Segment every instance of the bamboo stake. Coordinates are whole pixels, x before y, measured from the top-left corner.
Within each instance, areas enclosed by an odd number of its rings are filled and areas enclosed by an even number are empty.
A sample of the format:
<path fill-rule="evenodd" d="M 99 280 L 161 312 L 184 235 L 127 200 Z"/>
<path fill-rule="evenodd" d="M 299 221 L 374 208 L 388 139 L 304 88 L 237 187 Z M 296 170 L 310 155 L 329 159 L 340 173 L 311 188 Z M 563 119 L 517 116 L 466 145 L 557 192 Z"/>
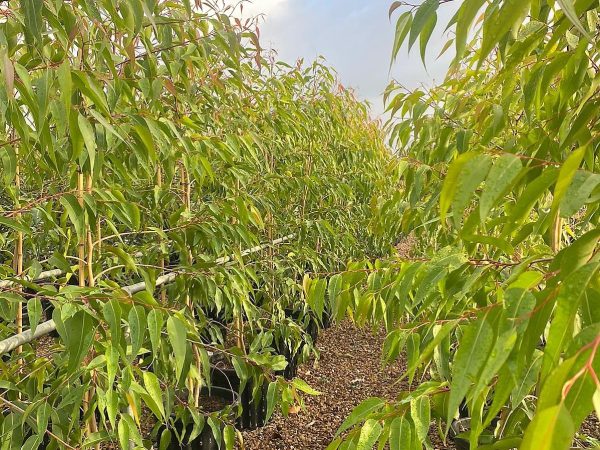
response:
<path fill-rule="evenodd" d="M 87 261 L 88 283 L 89 287 L 95 287 L 95 279 L 93 269 L 93 261 L 94 253 L 93 236 L 91 228 L 88 223 L 87 227 Z M 90 195 L 92 194 L 93 183 L 93 179 L 91 175 L 87 177 L 86 189 L 86 193 Z"/>
<path fill-rule="evenodd" d="M 244 332 L 244 326 L 243 315 L 241 309 L 242 305 L 240 303 L 240 310 L 238 314 L 234 318 L 234 331 L 236 334 L 236 344 L 239 349 L 241 349 L 244 354 L 246 354 L 246 350 L 243 332 Z M 240 186 L 240 182 L 238 178 L 236 181 L 236 193 L 239 197 Z M 232 223 L 235 224 L 236 220 L 234 216 Z"/>
<path fill-rule="evenodd" d="M 85 236 L 78 236 L 78 283 L 79 287 L 85 287 L 85 258 L 86 254 L 85 249 Z M 77 186 L 77 199 L 80 206 L 82 209 L 84 206 L 84 200 L 83 196 L 84 192 L 84 176 L 81 168 L 78 169 Z"/>
<path fill-rule="evenodd" d="M 157 168 L 156 181 L 156 185 L 160 191 L 161 187 L 162 189 L 163 183 L 163 178 L 162 169 L 159 164 Z M 165 264 L 165 258 L 161 255 L 159 262 L 160 270 L 162 275 L 164 274 Z M 163 287 L 160 291 L 161 301 L 163 305 L 166 303 L 166 291 Z M 162 214 L 160 214 L 160 222 L 161 224 L 160 228 L 162 232 Z M 162 236 L 159 242 L 163 243 Z M 161 246 L 161 252 L 162 250 L 162 244 Z"/>
<path fill-rule="evenodd" d="M 87 244 L 87 260 L 88 284 L 89 287 L 95 287 L 95 280 L 93 268 L 94 246 L 93 234 L 89 223 L 86 224 Z M 92 369 L 90 376 L 92 385 L 85 395 L 84 405 L 88 408 L 95 394 L 96 371 Z M 97 420 L 95 414 L 91 414 L 88 421 L 87 428 L 89 434 L 96 433 L 98 430 Z M 93 178 L 91 174 L 89 174 L 86 181 L 86 193 L 90 195 L 92 194 L 93 186 Z M 99 444 L 98 444 L 93 447 L 97 450 L 101 449 L 100 448 Z"/>
<path fill-rule="evenodd" d="M 551 233 L 551 245 L 553 253 L 559 253 L 561 246 L 562 229 L 563 221 L 558 212 L 557 211 L 557 216 L 554 221 L 552 225 Z"/>
<path fill-rule="evenodd" d="M 23 272 L 23 233 L 20 231 L 17 232 L 17 240 L 15 246 L 15 252 L 13 258 L 14 270 L 17 277 L 21 277 Z M 17 146 L 15 149 L 16 161 L 15 176 L 16 202 L 17 210 L 20 210 L 21 182 L 21 177 L 19 157 L 19 149 Z M 23 303 L 18 301 L 16 319 L 17 333 L 22 333 L 23 329 Z M 16 213 L 16 219 L 19 220 L 22 216 L 21 212 Z M 22 347 L 17 347 L 17 354 L 22 353 Z M 19 359 L 19 364 L 23 364 L 23 360 Z M 16 289 L 20 291 L 20 286 Z"/>
<path fill-rule="evenodd" d="M 188 174 L 183 163 L 180 166 L 180 180 L 183 192 L 184 210 L 189 213 L 191 209 L 191 188 Z M 201 387 L 201 382 L 196 382 L 192 379 L 189 379 L 189 389 L 192 394 L 195 407 L 199 407 L 199 402 Z M 198 373 L 201 373 L 201 359 L 195 344 L 191 344 L 194 351 L 194 356 Z M 186 304 L 190 311 L 190 313 L 194 318 L 194 310 L 188 290 L 186 293 Z M 188 259 L 191 264 L 193 257 L 191 249 L 188 247 Z"/>

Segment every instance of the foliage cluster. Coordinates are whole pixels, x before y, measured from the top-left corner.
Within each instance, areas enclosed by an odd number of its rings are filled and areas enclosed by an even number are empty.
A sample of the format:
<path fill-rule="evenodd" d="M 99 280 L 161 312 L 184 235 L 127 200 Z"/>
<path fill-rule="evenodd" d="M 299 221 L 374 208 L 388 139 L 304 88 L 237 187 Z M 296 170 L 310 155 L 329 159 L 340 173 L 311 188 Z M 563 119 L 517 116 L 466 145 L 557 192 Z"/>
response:
<path fill-rule="evenodd" d="M 297 390 L 311 391 L 300 380 L 289 383 L 273 374 L 287 363 L 273 348 L 275 336 L 283 336 L 291 347 L 304 338 L 302 329 L 282 316 L 285 307 L 305 305 L 307 295 L 315 315 L 321 317 L 325 309 L 324 284 L 302 279 L 306 271 L 340 270 L 350 257 L 381 254 L 383 238 L 372 238 L 368 229 L 372 195 L 384 189 L 390 157 L 377 126 L 368 120 L 366 109 L 338 84 L 334 73 L 318 62 L 308 67 L 290 67 L 262 54 L 253 22 L 236 19 L 237 9 L 204 1 L 161 2 L 154 0 L 23 0 L 0 5 L 0 165 L 0 275 L 0 338 L 5 338 L 28 328 L 35 330 L 50 308 L 59 337 L 48 350 L 34 340 L 0 360 L 0 449 L 73 448 L 87 448 L 115 441 L 123 448 L 148 446 L 150 437 L 140 433 L 140 411 L 151 411 L 158 425 L 183 417 L 194 424 L 194 435 L 207 423 L 218 434 L 224 429 L 226 447 L 233 448 L 234 427 L 221 427 L 222 416 L 204 414 L 198 402 L 199 388 L 210 383 L 210 353 L 228 355 L 243 382 L 252 378 L 269 380 L 269 409 L 280 403 L 285 411 L 299 399 Z M 291 235 L 283 244 L 248 254 L 241 250 Z M 238 340 L 225 342 L 214 321 L 218 317 Z M 164 275 L 175 277 L 171 286 L 156 286 Z M 144 282 L 141 291 L 122 289 L 133 282 Z"/>
<path fill-rule="evenodd" d="M 371 398 L 359 406 L 340 429 L 340 433 L 354 426 L 349 434 L 334 441 L 328 449 L 366 449 L 387 444 L 393 449 L 432 448 L 428 436 L 430 419 L 437 419 L 443 437 L 460 411 L 471 418 L 465 438 L 472 448 L 570 449 L 585 418 L 595 410 L 600 416 L 600 254 L 598 250 L 600 190 L 598 91 L 600 78 L 598 63 L 599 10 L 597 2 L 586 0 L 462 0 L 448 26 L 452 34 L 443 51 L 455 47 L 456 58 L 444 82 L 431 89 L 407 90 L 393 83 L 386 92 L 389 110 L 394 115 L 388 129 L 399 160 L 400 193 L 381 202 L 373 219 L 378 229 L 402 232 L 407 243 L 396 258 L 353 264 L 345 271 L 328 279 L 328 291 L 338 317 L 349 311 L 359 323 L 385 324 L 389 332 L 384 349 L 385 358 L 392 361 L 405 351 L 409 362 L 406 378 L 413 387 L 394 402 Z M 424 55 L 444 1 L 428 0 L 407 9 L 405 2 L 393 2 L 390 13 L 399 12 L 393 58 L 407 41 L 409 47 L 418 42 Z"/>

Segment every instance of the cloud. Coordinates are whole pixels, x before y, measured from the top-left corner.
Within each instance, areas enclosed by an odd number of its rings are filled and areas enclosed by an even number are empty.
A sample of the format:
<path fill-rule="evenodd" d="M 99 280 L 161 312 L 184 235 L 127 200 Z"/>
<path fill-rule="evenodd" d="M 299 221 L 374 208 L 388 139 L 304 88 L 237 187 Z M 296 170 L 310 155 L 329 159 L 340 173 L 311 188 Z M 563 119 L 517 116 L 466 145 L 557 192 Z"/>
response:
<path fill-rule="evenodd" d="M 274 17 L 278 14 L 281 13 L 284 8 L 289 5 L 290 1 L 288 0 L 253 0 L 249 2 L 244 4 L 244 15 L 255 16 L 253 15 L 264 14 L 270 18 Z"/>
<path fill-rule="evenodd" d="M 292 63 L 301 58 L 312 60 L 322 55 L 337 71 L 343 84 L 355 89 L 360 98 L 371 100 L 374 117 L 383 112 L 382 93 L 391 79 L 395 79 L 409 88 L 416 88 L 423 84 L 430 85 L 443 79 L 452 55 L 448 54 L 438 60 L 437 56 L 446 40 L 438 29 L 431 38 L 426 60 L 427 66 L 423 66 L 416 47 L 409 55 L 406 49 L 402 49 L 390 72 L 390 60 L 395 28 L 395 23 L 388 18 L 389 0 L 281 0 L 254 0 L 245 13 L 252 14 L 265 13 L 264 21 L 260 25 L 262 46 L 277 50 L 280 59 Z M 439 9 L 439 28 L 443 28 L 458 7 L 451 3 Z"/>

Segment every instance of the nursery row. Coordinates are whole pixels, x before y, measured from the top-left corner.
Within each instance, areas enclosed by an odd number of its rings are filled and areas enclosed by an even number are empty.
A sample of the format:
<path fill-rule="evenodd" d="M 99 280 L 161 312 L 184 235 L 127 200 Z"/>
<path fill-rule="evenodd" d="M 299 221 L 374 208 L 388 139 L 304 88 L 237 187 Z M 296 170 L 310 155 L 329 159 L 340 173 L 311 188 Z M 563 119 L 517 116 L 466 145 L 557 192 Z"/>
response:
<path fill-rule="evenodd" d="M 390 403 L 379 398 L 367 400 L 352 413 L 340 431 L 351 430 L 333 442 L 328 450 L 382 447 L 409 449 L 431 448 L 427 433 L 431 421 L 438 421 L 447 436 L 458 425 L 464 447 L 474 449 L 565 450 L 600 446 L 600 250 L 600 175 L 598 101 L 600 16 L 597 2 L 586 0 L 533 1 L 517 0 L 447 2 L 426 0 L 417 6 L 393 1 L 389 15 L 398 15 L 393 56 L 396 60 L 405 41 L 409 48 L 418 41 L 424 62 L 437 22 L 454 8 L 451 19 L 441 25 L 451 32 L 441 51 L 455 54 L 446 79 L 436 87 L 408 90 L 392 82 L 385 95 L 392 118 L 388 124 L 390 142 L 399 157 L 400 189 L 376 211 L 377 228 L 386 233 L 393 229 L 403 238 L 397 245 L 399 260 L 380 259 L 352 263 L 345 273 L 329 277 L 328 287 L 337 317 L 351 311 L 358 323 L 384 324 L 389 332 L 383 352 L 388 362 L 406 356 L 408 367 L 402 378 L 417 385 Z"/>
<path fill-rule="evenodd" d="M 365 107 L 336 81 L 335 74 L 321 63 L 290 68 L 261 50 L 254 21 L 237 19 L 239 8 L 205 2 L 103 1 L 52 2 L 39 0 L 1 5 L 0 28 L 0 165 L 0 341 L 0 432 L 2 449 L 129 447 L 177 448 L 176 442 L 234 446 L 235 429 L 259 426 L 277 409 L 296 408 L 308 386 L 292 378 L 297 363 L 312 353 L 316 323 L 324 324 L 325 287 L 302 285 L 306 273 L 342 267 L 347 259 L 384 249 L 385 239 L 369 233 L 371 198 L 384 190 L 385 171 L 394 170 L 378 127 L 369 121 Z"/>

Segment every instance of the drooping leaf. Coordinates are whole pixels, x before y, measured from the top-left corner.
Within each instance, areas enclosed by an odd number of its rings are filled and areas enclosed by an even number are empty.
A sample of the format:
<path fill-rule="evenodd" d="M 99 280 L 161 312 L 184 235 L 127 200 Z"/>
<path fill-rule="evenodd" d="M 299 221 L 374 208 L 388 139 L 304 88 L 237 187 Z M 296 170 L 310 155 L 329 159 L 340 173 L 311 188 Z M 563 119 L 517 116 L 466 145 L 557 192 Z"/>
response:
<path fill-rule="evenodd" d="M 177 379 L 181 380 L 182 375 L 184 375 L 184 369 L 186 365 L 186 361 L 188 349 L 187 340 L 187 330 L 183 321 L 177 317 L 171 316 L 167 320 L 167 330 L 170 342 L 174 352 L 175 358 Z"/>
<path fill-rule="evenodd" d="M 361 402 L 358 406 L 354 408 L 350 414 L 344 421 L 337 431 L 335 436 L 338 436 L 349 428 L 353 426 L 366 418 L 370 414 L 374 411 L 380 408 L 385 404 L 385 400 L 378 398 L 372 397 L 374 398 L 369 398 Z"/>
<path fill-rule="evenodd" d="M 482 222 L 487 218 L 489 213 L 504 193 L 510 188 L 521 172 L 522 164 L 519 158 L 511 154 L 505 154 L 495 161 L 486 179 L 484 188 L 480 198 L 480 217 Z"/>
<path fill-rule="evenodd" d="M 544 410 L 537 413 L 525 432 L 524 438 L 520 448 L 524 450 L 565 450 L 569 449 L 575 432 L 571 417 L 565 407 L 561 404 Z"/>
<path fill-rule="evenodd" d="M 82 368 L 81 365 L 90 350 L 94 338 L 95 330 L 95 326 L 94 321 L 91 315 L 84 311 L 80 310 L 64 321 L 64 329 L 57 328 L 66 347 L 68 354 L 68 369 L 71 373 Z"/>

